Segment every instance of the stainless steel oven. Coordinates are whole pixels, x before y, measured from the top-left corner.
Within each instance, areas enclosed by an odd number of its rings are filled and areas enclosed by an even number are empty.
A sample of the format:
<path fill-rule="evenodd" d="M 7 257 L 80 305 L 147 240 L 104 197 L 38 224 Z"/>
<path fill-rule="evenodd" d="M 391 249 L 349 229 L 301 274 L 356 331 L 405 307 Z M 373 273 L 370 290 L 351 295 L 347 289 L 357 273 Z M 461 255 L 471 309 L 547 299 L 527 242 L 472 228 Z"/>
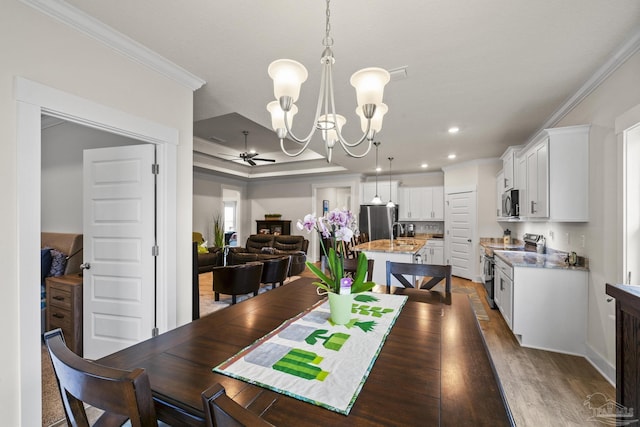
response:
<path fill-rule="evenodd" d="M 490 255 L 485 251 L 482 256 L 483 270 L 482 278 L 484 286 L 486 290 L 486 298 L 489 305 L 492 309 L 498 308 L 497 307 L 494 301 L 494 288 L 495 284 L 494 275 L 495 262 L 494 259 L 493 254 Z"/>

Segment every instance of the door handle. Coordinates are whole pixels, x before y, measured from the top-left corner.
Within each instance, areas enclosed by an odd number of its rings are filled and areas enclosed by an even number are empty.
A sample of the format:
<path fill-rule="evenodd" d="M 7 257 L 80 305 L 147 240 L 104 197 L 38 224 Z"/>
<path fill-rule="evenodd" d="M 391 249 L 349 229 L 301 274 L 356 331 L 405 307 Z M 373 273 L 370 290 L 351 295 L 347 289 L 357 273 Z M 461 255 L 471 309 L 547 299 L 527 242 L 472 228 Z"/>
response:
<path fill-rule="evenodd" d="M 90 263 L 83 263 L 80 265 L 80 269 L 85 270 L 85 269 L 87 270 L 91 268 L 91 267 Z"/>

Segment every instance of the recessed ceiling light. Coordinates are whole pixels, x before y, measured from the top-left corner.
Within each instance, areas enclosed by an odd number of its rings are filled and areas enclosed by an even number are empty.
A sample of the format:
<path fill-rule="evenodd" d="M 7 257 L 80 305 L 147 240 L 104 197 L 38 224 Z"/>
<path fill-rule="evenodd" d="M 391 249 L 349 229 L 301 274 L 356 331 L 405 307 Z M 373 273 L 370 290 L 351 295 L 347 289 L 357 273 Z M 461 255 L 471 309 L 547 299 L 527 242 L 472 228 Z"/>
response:
<path fill-rule="evenodd" d="M 455 159 L 456 157 L 456 155 L 454 154 L 449 154 L 448 157 L 450 159 Z"/>
<path fill-rule="evenodd" d="M 376 172 L 380 172 L 382 170 L 381 167 L 378 166 L 376 169 Z"/>
<path fill-rule="evenodd" d="M 455 127 L 450 127 L 448 130 L 448 131 L 450 134 L 454 134 L 459 132 L 459 128 L 454 126 Z"/>
<path fill-rule="evenodd" d="M 426 163 L 422 163 L 421 166 L 423 168 L 427 168 L 428 166 L 428 164 Z"/>

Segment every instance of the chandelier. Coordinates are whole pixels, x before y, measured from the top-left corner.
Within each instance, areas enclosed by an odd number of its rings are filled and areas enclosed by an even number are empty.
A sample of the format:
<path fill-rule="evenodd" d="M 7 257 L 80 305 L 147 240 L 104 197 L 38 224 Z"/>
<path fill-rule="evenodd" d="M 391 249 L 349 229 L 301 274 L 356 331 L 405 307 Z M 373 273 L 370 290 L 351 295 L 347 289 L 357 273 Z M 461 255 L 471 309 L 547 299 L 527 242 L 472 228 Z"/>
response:
<path fill-rule="evenodd" d="M 391 208 L 395 207 L 395 205 L 393 201 L 391 196 L 392 194 L 391 172 L 391 164 L 394 158 L 392 157 L 388 157 L 389 163 L 389 200 L 386 206 Z"/>
<path fill-rule="evenodd" d="M 370 150 L 375 134 L 381 130 L 383 117 L 389 108 L 382 102 L 384 87 L 390 80 L 389 72 L 381 68 L 366 68 L 358 71 L 351 76 L 350 83 L 356 90 L 357 105 L 356 113 L 360 118 L 363 136 L 355 142 L 348 142 L 343 137 L 341 131 L 346 121 L 345 117 L 336 113 L 334 99 L 332 68 L 335 61 L 332 50 L 333 40 L 330 34 L 330 0 L 326 0 L 326 29 L 323 41 L 324 50 L 321 59 L 322 68 L 320 88 L 314 122 L 308 135 L 301 139 L 292 133 L 293 118 L 299 110 L 294 103 L 298 100 L 301 85 L 307 78 L 308 74 L 306 68 L 298 62 L 290 59 L 282 59 L 272 62 L 268 68 L 268 73 L 274 82 L 274 93 L 276 100 L 269 103 L 266 109 L 271 113 L 272 127 L 280 140 L 281 149 L 287 156 L 294 157 L 300 155 L 308 146 L 316 130 L 320 130 L 325 144 L 327 160 L 330 164 L 334 145 L 338 142 L 349 156 L 357 158 L 364 157 Z M 288 152 L 284 146 L 284 139 L 288 136 L 302 147 L 297 152 Z M 359 145 L 366 141 L 369 143 L 365 153 L 355 154 L 350 149 Z"/>

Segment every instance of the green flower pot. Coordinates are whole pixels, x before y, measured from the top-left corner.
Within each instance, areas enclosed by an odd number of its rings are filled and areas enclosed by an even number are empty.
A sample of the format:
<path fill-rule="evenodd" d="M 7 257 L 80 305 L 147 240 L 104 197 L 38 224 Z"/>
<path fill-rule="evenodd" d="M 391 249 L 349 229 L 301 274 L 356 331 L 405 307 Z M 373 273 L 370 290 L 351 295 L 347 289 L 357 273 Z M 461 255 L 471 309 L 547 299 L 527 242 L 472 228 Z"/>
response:
<path fill-rule="evenodd" d="M 344 325 L 350 321 L 352 313 L 353 294 L 342 295 L 334 293 L 330 293 L 328 294 L 330 310 L 330 317 L 333 323 L 340 325 Z"/>

